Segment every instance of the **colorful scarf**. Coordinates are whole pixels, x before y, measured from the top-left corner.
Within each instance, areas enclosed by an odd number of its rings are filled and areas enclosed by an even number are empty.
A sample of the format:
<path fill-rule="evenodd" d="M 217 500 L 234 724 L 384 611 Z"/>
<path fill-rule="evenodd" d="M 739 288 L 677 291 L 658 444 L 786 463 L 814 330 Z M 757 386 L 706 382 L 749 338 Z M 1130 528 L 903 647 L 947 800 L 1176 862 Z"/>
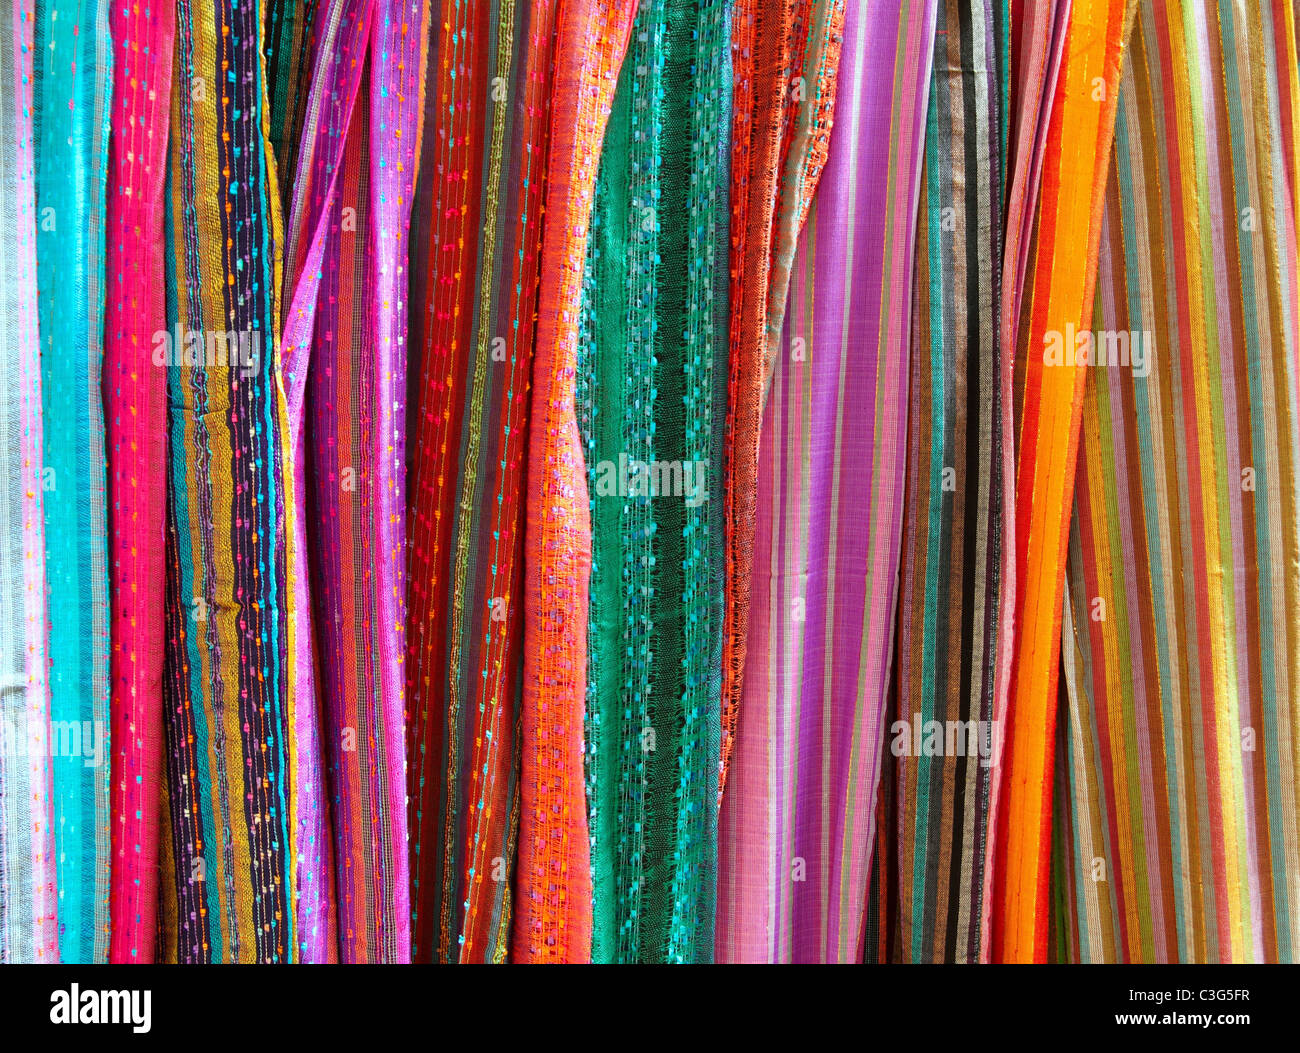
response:
<path fill-rule="evenodd" d="M 318 0 L 268 0 L 265 19 L 266 91 L 269 114 L 269 137 L 276 161 L 277 171 L 282 174 L 280 190 L 285 215 L 291 214 L 295 182 L 286 176 L 297 172 L 313 72 L 319 61 L 317 51 L 322 37 L 317 19 L 324 5 Z"/>
<path fill-rule="evenodd" d="M 429 21 L 420 1 L 375 0 L 369 36 L 356 40 L 361 77 L 351 120 L 328 130 L 343 137 L 343 155 L 335 171 L 320 269 L 310 280 L 318 286 L 306 405 L 308 538 L 314 635 L 326 729 L 327 772 L 335 843 L 340 956 L 348 962 L 409 962 L 411 914 L 406 805 L 405 676 L 405 503 L 406 289 L 407 235 L 423 105 L 424 33 Z"/>
<path fill-rule="evenodd" d="M 325 750 L 336 867 L 339 956 L 349 962 L 409 961 L 410 888 L 405 809 L 404 640 L 405 297 L 401 289 L 423 97 L 425 10 L 416 2 L 402 21 L 396 5 L 368 0 L 331 6 L 325 15 L 321 55 L 330 59 L 317 68 L 306 109 L 313 139 L 300 156 L 292 209 L 287 273 L 293 289 L 283 340 L 289 432 L 298 489 L 294 514 L 297 663 L 300 682 L 319 684 L 325 716 Z M 301 815 L 305 830 L 318 831 L 324 815 Z M 311 898 L 316 911 L 329 890 L 316 885 Z M 312 750 L 312 730 L 303 726 L 302 751 Z M 332 946 L 310 950 L 332 958 Z"/>
<path fill-rule="evenodd" d="M 713 954 L 718 795 L 723 548 L 721 467 L 727 374 L 728 206 L 731 69 L 730 3 L 725 0 L 648 0 L 638 12 L 605 137 L 584 276 L 577 393 L 593 538 L 587 653 L 586 780 L 592 851 L 594 961 L 711 961 Z"/>
<path fill-rule="evenodd" d="M 733 962 L 842 962 L 860 959 L 898 579 L 905 463 L 913 248 L 937 3 L 885 8 L 867 16 L 848 5 L 829 158 L 796 251 L 786 319 L 760 446 L 748 647 L 735 750 L 723 798 L 719 856 L 718 959 Z"/>
<path fill-rule="evenodd" d="M 1103 0 L 188 0 L 157 8 L 42 0 L 0 15 L 0 715 L 0 961 L 91 962 L 1285 961 L 1297 957 L 1300 722 L 1300 80 L 1295 3 Z"/>
<path fill-rule="evenodd" d="M 529 402 L 552 91 L 555 3 L 448 3 L 429 49 L 437 84 L 430 90 L 415 212 L 425 221 L 412 240 L 411 301 L 417 308 L 412 324 L 414 421 L 407 524 L 409 619 L 407 669 L 415 960 L 501 962 L 508 956 L 513 908 L 511 889 L 519 826 L 519 732 L 524 612 L 522 555 Z"/>
<path fill-rule="evenodd" d="M 170 7 L 110 6 L 114 50 L 112 120 L 108 162 L 107 277 L 103 375 L 108 479 L 112 616 L 111 683 L 111 962 L 153 962 L 157 940 L 160 787 L 162 778 L 164 640 L 158 614 L 164 608 L 168 369 L 154 362 L 155 335 L 167 329 L 163 251 L 167 152 L 175 10 Z"/>
<path fill-rule="evenodd" d="M 995 906 L 992 955 L 999 961 L 1040 961 L 1046 958 L 1052 771 L 1065 547 L 1085 369 L 1075 364 L 1049 361 L 1045 352 L 1051 337 L 1087 329 L 1096 264 L 1105 171 L 1111 143 L 1123 43 L 1133 4 L 1124 0 L 1075 0 L 1069 12 L 1037 193 L 1036 231 L 1019 300 L 1020 337 L 1016 362 L 1017 473 L 1015 505 L 1016 603 L 1013 663 L 1006 709 L 1008 731 L 1000 771 L 1006 796 L 996 817 Z"/>
<path fill-rule="evenodd" d="M 57 864 L 60 961 L 103 962 L 107 956 L 109 927 L 109 603 L 104 405 L 101 389 L 105 288 L 105 188 L 113 59 L 106 2 L 83 8 L 52 0 L 36 5 L 36 182 L 39 331 L 41 343 L 44 505 L 49 631 L 50 743 Z"/>
<path fill-rule="evenodd" d="M 579 318 L 588 233 L 602 141 L 635 11 L 634 1 L 571 0 L 560 8 L 557 24 L 550 146 L 533 377 L 534 393 L 529 438 L 525 549 L 525 647 L 521 755 L 521 801 L 512 958 L 520 962 L 586 961 L 591 953 L 591 875 L 583 771 L 583 717 L 586 688 L 586 628 L 591 549 L 589 508 L 574 398 Z"/>
<path fill-rule="evenodd" d="M 326 918 L 294 916 L 302 886 L 316 881 L 328 888 L 317 831 L 309 830 L 305 846 L 290 814 L 318 806 L 322 788 L 293 767 L 305 759 L 294 747 L 295 709 L 311 705 L 311 695 L 295 690 L 290 631 L 294 614 L 287 518 L 285 412 L 277 350 L 280 222 L 277 182 L 263 127 L 262 6 L 253 0 L 223 6 L 200 0 L 178 7 L 172 102 L 166 266 L 167 328 L 153 352 L 167 367 L 169 398 L 165 711 L 167 773 L 163 806 L 162 955 L 168 960 L 281 962 L 312 956 L 313 927 L 326 926 Z"/>
<path fill-rule="evenodd" d="M 56 858 L 54 836 L 54 776 L 51 760 L 43 453 L 42 374 L 38 339 L 34 111 L 34 22 L 30 11 L 0 4 L 0 79 L 8 96 L 0 112 L 0 185 L 8 196 L 0 216 L 0 468 L 4 488 L 0 494 L 0 656 L 0 840 L 0 962 L 56 962 L 59 954 Z"/>
<path fill-rule="evenodd" d="M 899 608 L 897 699 L 886 730 L 885 769 L 891 806 L 878 879 L 888 888 L 885 935 L 896 942 L 891 961 L 980 961 L 986 952 L 989 914 L 985 893 L 992 797 L 1004 730 L 996 704 L 998 657 L 1008 628 L 1001 619 L 1005 564 L 1012 549 L 1010 504 L 1013 478 L 1006 473 L 1011 408 L 1003 390 L 1005 355 L 998 326 L 1008 103 L 1008 9 L 1000 0 L 973 4 L 944 0 L 938 15 L 917 226 L 904 529 Z"/>
<path fill-rule="evenodd" d="M 1293 13 L 1287 6 L 1143 5 L 1133 30 L 1121 86 L 1101 237 L 1092 361 L 1087 371 L 1063 639 L 1066 696 L 1058 749 L 1054 955 L 1076 961 L 1293 961 L 1300 932 L 1295 801 L 1300 577 L 1297 572 L 1297 295 L 1294 144 L 1297 72 Z"/>
<path fill-rule="evenodd" d="M 726 441 L 724 447 L 726 574 L 722 658 L 722 770 L 718 793 L 722 793 L 734 740 L 744 673 L 755 525 L 759 442 L 765 400 L 774 367 L 792 253 L 826 160 L 845 7 L 842 0 L 736 0 L 733 10 L 733 120 L 731 174 L 731 311 Z"/>

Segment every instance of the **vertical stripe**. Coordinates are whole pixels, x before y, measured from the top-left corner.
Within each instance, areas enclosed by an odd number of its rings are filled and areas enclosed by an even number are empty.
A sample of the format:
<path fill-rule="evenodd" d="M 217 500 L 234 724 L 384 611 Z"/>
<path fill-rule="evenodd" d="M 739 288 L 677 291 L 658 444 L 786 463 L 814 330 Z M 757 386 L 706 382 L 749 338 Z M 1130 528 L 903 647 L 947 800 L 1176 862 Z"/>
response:
<path fill-rule="evenodd" d="M 785 327 L 760 443 L 753 608 L 735 751 L 723 796 L 718 955 L 721 961 L 856 961 L 862 953 L 886 687 L 890 680 L 902 521 L 913 247 L 937 3 L 884 8 L 866 19 L 850 5 L 846 14 L 828 162 L 796 249 Z"/>
<path fill-rule="evenodd" d="M 164 297 L 164 205 L 175 8 L 110 5 L 113 40 L 113 134 L 110 138 L 107 210 L 107 279 L 104 342 L 104 397 L 108 475 L 112 617 L 111 682 L 111 962 L 153 962 L 157 935 L 160 801 L 162 771 L 165 561 L 167 369 L 155 360 L 155 334 L 167 331 Z"/>
<path fill-rule="evenodd" d="M 54 831 L 57 843 L 61 962 L 103 962 L 108 946 L 109 788 L 109 601 L 104 406 L 101 390 L 105 286 L 105 185 L 112 86 L 112 51 L 106 3 L 81 8 L 52 0 L 38 4 L 36 15 L 36 161 L 37 251 L 43 410 L 43 473 L 50 668 L 50 756 L 53 775 Z"/>
<path fill-rule="evenodd" d="M 608 5 L 576 0 L 559 10 L 555 51 L 556 80 L 552 98 L 551 169 L 547 188 L 530 428 L 526 536 L 525 651 L 521 757 L 521 801 L 513 959 L 524 962 L 588 960 L 591 946 L 590 856 L 584 795 L 582 731 L 586 670 L 587 601 L 591 543 L 588 503 L 574 400 L 577 334 L 589 220 L 604 131 L 636 6 L 628 0 Z"/>

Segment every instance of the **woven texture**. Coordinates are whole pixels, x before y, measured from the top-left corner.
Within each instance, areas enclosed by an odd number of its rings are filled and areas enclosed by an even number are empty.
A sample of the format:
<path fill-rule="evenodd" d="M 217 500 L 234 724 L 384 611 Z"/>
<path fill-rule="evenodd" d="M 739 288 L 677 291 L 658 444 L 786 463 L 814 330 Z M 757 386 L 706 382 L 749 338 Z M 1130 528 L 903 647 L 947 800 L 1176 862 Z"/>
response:
<path fill-rule="evenodd" d="M 44 539 L 42 377 L 38 339 L 33 65 L 34 23 L 31 11 L 5 4 L 0 7 L 0 82 L 6 86 L 0 116 L 0 184 L 7 200 L 0 212 L 0 465 L 4 487 L 0 508 L 0 662 L 0 717 L 0 962 L 53 962 L 58 960 L 57 885 L 50 736 L 50 699 Z"/>
<path fill-rule="evenodd" d="M 509 953 L 520 800 L 520 733 L 524 619 L 522 550 L 530 394 L 551 110 L 556 3 L 448 2 L 430 41 L 430 86 L 415 211 L 424 223 L 413 233 L 411 275 L 413 405 L 408 521 L 409 607 L 407 679 L 415 957 L 417 961 L 503 961 Z"/>
<path fill-rule="evenodd" d="M 268 0 L 265 15 L 264 49 L 266 57 L 266 89 L 269 125 L 268 134 L 279 172 L 286 176 L 296 172 L 298 155 L 301 148 L 313 74 L 319 60 L 317 49 L 328 29 L 318 26 L 317 21 L 322 12 L 328 13 L 330 5 L 319 0 Z M 282 178 L 280 188 L 285 215 L 291 211 L 294 183 L 292 179 Z"/>
<path fill-rule="evenodd" d="M 744 672 L 756 509 L 758 447 L 764 403 L 773 368 L 775 335 L 779 332 L 792 251 L 826 158 L 844 13 L 844 0 L 737 0 L 733 9 L 733 134 L 732 138 L 730 347 L 728 358 L 727 429 L 724 450 L 726 555 L 722 669 L 722 791 L 732 750 Z"/>
<path fill-rule="evenodd" d="M 41 345 L 46 585 L 49 590 L 50 734 L 55 836 L 57 840 L 60 961 L 81 963 L 106 961 L 109 931 L 109 597 L 104 406 L 101 390 L 105 291 L 105 188 L 113 59 L 106 2 L 82 7 L 51 0 L 36 5 L 36 185 L 39 328 Z"/>
<path fill-rule="evenodd" d="M 949 0 L 940 6 L 931 81 L 917 234 L 908 423 L 907 477 L 898 623 L 896 701 L 888 720 L 884 761 L 891 804 L 880 867 L 897 959 L 907 961 L 979 961 L 986 948 L 989 914 L 984 893 L 992 798 L 1003 729 L 995 702 L 999 645 L 1007 630 L 1000 619 L 1005 555 L 1010 550 L 1010 460 L 1004 456 L 1011 411 L 1003 392 L 1004 359 L 998 326 L 1008 103 L 1008 12 L 1004 3 L 965 4 Z M 951 752 L 947 750 L 949 722 L 957 722 Z"/>
<path fill-rule="evenodd" d="M 1054 957 L 1081 961 L 1293 961 L 1297 945 L 1297 838 L 1294 794 L 1298 617 L 1296 433 L 1297 299 L 1294 142 L 1297 73 L 1293 13 L 1285 7 L 1189 6 L 1180 12 L 1139 11 L 1121 84 L 1100 247 L 1093 330 L 1107 336 L 1087 372 L 1063 634 L 1065 695 L 1057 759 Z"/>
<path fill-rule="evenodd" d="M 111 677 L 111 962 L 152 962 L 157 932 L 160 791 L 162 776 L 163 664 L 164 642 L 157 615 L 164 607 L 166 568 L 164 545 L 168 371 L 154 363 L 154 334 L 167 329 L 163 249 L 167 153 L 175 12 L 168 4 L 156 9 L 112 5 L 109 15 L 113 39 L 113 134 L 109 141 L 103 388 L 108 474 L 112 622 Z"/>
<path fill-rule="evenodd" d="M 890 674 L 902 526 L 913 249 L 937 4 L 864 16 L 851 6 L 846 16 L 829 159 L 796 251 L 785 328 L 765 415 L 759 462 L 749 639 L 736 742 L 723 800 L 720 845 L 718 958 L 736 962 L 846 962 L 861 957 L 887 686 Z"/>
<path fill-rule="evenodd" d="M 671 0 L 641 4 L 603 145 L 584 279 L 576 397 L 586 465 L 593 540 L 587 656 L 586 777 L 592 852 L 594 961 L 709 962 L 713 954 L 720 729 L 720 661 L 723 555 L 721 462 L 727 373 L 728 205 L 731 70 L 730 3 Z"/>
<path fill-rule="evenodd" d="M 1001 900 L 994 917 L 992 954 L 999 961 L 1040 961 L 1046 958 L 1052 769 L 1065 552 L 1084 372 L 1081 366 L 1047 361 L 1045 336 L 1087 329 L 1096 264 L 1105 172 L 1111 144 L 1121 56 L 1132 5 L 1120 0 L 1088 0 L 1071 5 L 1037 195 L 1036 230 L 1020 302 L 1015 391 L 1018 433 L 1016 492 L 1016 630 L 1007 712 L 1009 728 L 1001 772 L 1005 796 L 999 817 L 994 894 Z"/>
<path fill-rule="evenodd" d="M 334 837 L 341 960 L 352 962 L 407 962 L 410 954 L 410 887 L 406 806 L 405 673 L 405 477 L 406 319 L 405 260 L 423 97 L 424 34 L 429 20 L 421 4 L 375 0 L 368 36 L 355 40 L 363 52 L 357 98 L 345 127 L 341 162 L 335 171 L 319 280 L 306 400 L 308 541 L 312 600 Z"/>
<path fill-rule="evenodd" d="M 169 403 L 165 712 L 166 754 L 161 950 L 165 960 L 280 962 L 299 957 L 297 920 L 292 915 L 297 870 L 304 862 L 290 831 L 290 799 L 318 799 L 321 789 L 294 777 L 290 758 L 291 706 L 303 703 L 290 684 L 286 625 L 290 612 L 285 519 L 283 407 L 274 352 L 279 313 L 277 244 L 281 236 L 277 185 L 263 129 L 262 6 L 252 0 L 231 5 L 189 4 L 178 7 L 172 102 L 166 268 L 168 340 L 154 350 L 167 352 Z"/>
<path fill-rule="evenodd" d="M 549 174 L 546 196 L 528 459 L 524 683 L 521 756 L 521 805 L 512 958 L 520 962 L 586 961 L 591 953 L 591 880 L 583 766 L 583 718 L 586 687 L 586 629 L 591 540 L 587 490 L 574 400 L 578 326 L 590 217 L 603 138 L 636 6 L 631 0 L 606 4 L 574 0 L 560 8 L 557 24 Z"/>
<path fill-rule="evenodd" d="M 1300 69 L 1295 2 L 1096 0 L 189 0 L 160 6 L 33 0 L 0 13 L 0 961 L 30 962 L 1291 962 L 1300 939 L 1300 707 Z"/>

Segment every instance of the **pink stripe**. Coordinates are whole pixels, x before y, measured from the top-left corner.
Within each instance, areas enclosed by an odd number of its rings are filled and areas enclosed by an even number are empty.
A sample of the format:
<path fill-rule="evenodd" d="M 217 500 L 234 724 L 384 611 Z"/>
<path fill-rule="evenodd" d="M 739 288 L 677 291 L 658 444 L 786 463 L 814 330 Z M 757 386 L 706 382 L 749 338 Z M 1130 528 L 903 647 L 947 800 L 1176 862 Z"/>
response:
<path fill-rule="evenodd" d="M 345 141 L 359 87 L 374 0 L 339 0 L 342 9 L 324 8 L 323 38 L 318 53 L 323 58 L 314 71 L 303 135 L 307 147 L 299 156 L 286 256 L 285 290 L 292 290 L 280 345 L 281 371 L 293 464 L 295 528 L 292 540 L 294 573 L 296 704 L 293 729 L 292 783 L 298 796 L 298 851 L 305 858 L 295 861 L 296 927 L 303 962 L 328 962 L 337 959 L 335 907 L 332 886 L 332 850 L 321 760 L 323 753 L 313 664 L 306 525 L 306 452 L 303 437 L 303 406 L 328 224 Z"/>
<path fill-rule="evenodd" d="M 103 376 L 108 474 L 112 586 L 111 712 L 112 778 L 111 793 L 110 962 L 153 962 L 157 930 L 157 882 L 162 736 L 163 612 L 165 584 L 166 405 L 167 369 L 152 362 L 153 335 L 167 329 L 164 300 L 164 201 L 175 13 L 170 4 L 150 7 L 113 5 L 109 14 L 114 50 L 113 105 L 107 183 L 107 282 Z"/>
<path fill-rule="evenodd" d="M 34 23 L 28 10 L 13 0 L 14 115 L 18 184 L 14 191 L 17 270 L 20 289 L 17 340 L 20 374 L 23 379 L 20 452 L 22 464 L 24 615 L 26 622 L 26 742 L 31 815 L 32 937 L 36 962 L 58 962 L 56 866 L 51 789 L 49 689 L 47 677 L 47 624 L 42 470 L 43 462 L 42 398 L 36 301 L 35 217 L 32 109 Z M 27 919 L 16 918 L 21 933 Z"/>

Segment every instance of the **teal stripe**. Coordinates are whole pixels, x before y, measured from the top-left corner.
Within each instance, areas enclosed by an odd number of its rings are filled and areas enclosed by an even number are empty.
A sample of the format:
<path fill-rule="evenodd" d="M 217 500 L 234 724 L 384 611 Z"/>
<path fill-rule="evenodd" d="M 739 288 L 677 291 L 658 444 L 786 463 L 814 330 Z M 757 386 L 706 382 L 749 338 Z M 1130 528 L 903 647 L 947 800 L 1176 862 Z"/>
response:
<path fill-rule="evenodd" d="M 943 454 L 946 449 L 944 283 L 951 246 L 943 244 L 941 216 L 945 199 L 939 183 L 942 164 L 938 128 L 943 118 L 939 70 L 932 72 L 929 113 L 926 123 L 926 151 L 924 161 L 926 180 L 927 247 L 930 261 L 929 321 L 932 436 L 931 434 L 928 497 L 927 567 L 938 569 L 941 539 L 944 533 Z M 926 961 L 924 946 L 930 934 L 924 920 L 932 913 L 926 910 L 926 876 L 929 852 L 930 788 L 933 765 L 918 750 L 915 759 L 918 828 L 915 832 L 912 901 L 912 961 Z M 921 722 L 934 719 L 937 647 L 925 646 L 922 650 L 922 671 Z M 926 574 L 923 640 L 936 641 L 940 576 L 937 572 Z"/>
<path fill-rule="evenodd" d="M 74 963 L 105 962 L 108 942 L 109 818 L 109 628 L 105 449 L 101 382 L 103 351 L 105 187 L 113 58 L 105 3 L 87 9 L 58 0 L 38 4 L 36 15 L 36 160 L 37 246 L 44 430 L 44 498 L 49 624 L 51 746 L 61 961 Z"/>

